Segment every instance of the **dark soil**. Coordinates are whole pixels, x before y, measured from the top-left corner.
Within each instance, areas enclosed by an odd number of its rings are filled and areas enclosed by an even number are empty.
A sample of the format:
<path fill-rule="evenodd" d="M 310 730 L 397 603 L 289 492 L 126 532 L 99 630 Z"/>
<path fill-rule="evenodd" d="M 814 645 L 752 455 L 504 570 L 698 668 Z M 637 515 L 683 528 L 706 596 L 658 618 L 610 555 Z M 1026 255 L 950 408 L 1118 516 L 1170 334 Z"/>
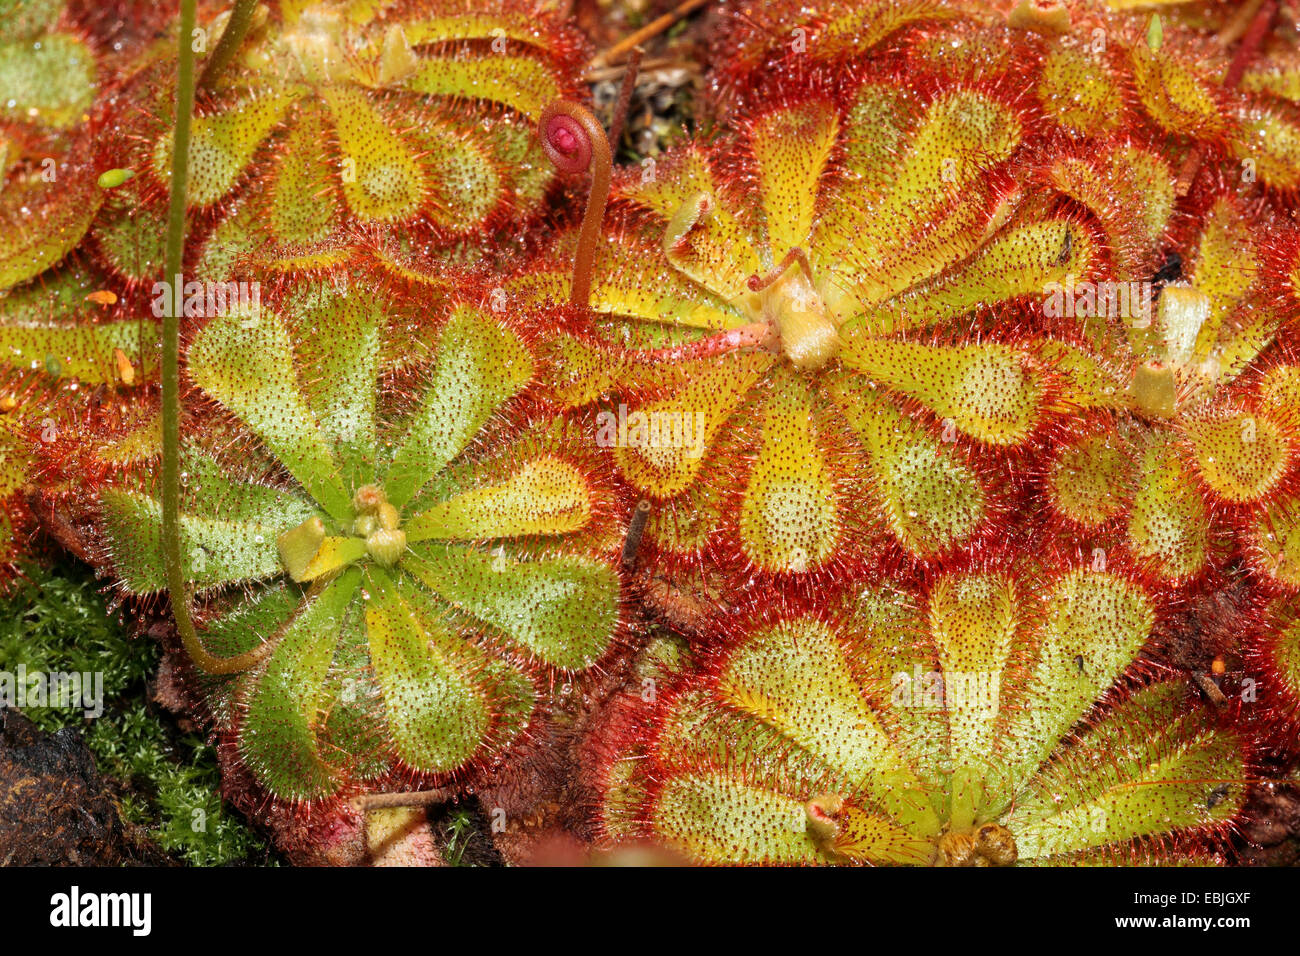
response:
<path fill-rule="evenodd" d="M 1239 851 L 1239 862 L 1248 866 L 1293 866 L 1300 862 L 1300 793 L 1295 786 L 1269 783 L 1260 788 L 1250 799 L 1247 806 L 1247 823 L 1243 826 L 1242 836 L 1245 842 Z"/>
<path fill-rule="evenodd" d="M 42 732 L 18 711 L 0 709 L 0 855 L 0 866 L 51 865 L 67 864 L 88 866 L 171 865 L 172 861 L 137 830 L 122 821 L 109 783 L 99 774 L 93 757 L 78 732 L 68 727 L 53 734 Z"/>

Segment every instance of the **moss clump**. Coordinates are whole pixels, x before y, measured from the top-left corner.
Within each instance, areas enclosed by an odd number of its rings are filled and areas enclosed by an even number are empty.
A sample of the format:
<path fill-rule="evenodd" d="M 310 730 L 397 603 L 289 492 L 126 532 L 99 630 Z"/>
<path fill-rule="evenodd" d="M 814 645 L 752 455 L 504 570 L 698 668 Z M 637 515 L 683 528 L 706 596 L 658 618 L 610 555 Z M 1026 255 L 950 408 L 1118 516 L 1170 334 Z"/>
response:
<path fill-rule="evenodd" d="M 15 673 L 21 665 L 30 674 L 85 672 L 102 674 L 103 712 L 99 718 L 85 718 L 80 708 L 27 707 L 23 713 L 45 732 L 79 725 L 101 772 L 119 786 L 122 819 L 145 829 L 164 851 L 193 866 L 226 865 L 243 861 L 266 862 L 267 844 L 243 822 L 222 810 L 216 752 L 197 734 L 183 733 L 149 706 L 145 683 L 158 662 L 159 647 L 152 641 L 130 639 L 122 626 L 110 616 L 89 575 L 80 569 L 60 568 L 45 570 L 32 568 L 0 605 L 0 671 Z"/>

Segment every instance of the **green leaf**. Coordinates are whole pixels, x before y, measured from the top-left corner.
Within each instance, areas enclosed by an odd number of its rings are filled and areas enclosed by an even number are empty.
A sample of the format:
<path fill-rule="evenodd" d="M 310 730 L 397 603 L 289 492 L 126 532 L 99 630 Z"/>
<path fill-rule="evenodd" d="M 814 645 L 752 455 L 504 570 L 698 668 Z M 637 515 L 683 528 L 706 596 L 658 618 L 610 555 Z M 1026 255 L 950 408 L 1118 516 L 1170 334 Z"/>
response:
<path fill-rule="evenodd" d="M 240 748 L 244 758 L 271 790 L 282 798 L 307 800 L 327 795 L 337 787 L 337 772 L 321 754 L 318 736 L 323 719 L 324 685 L 349 607 L 356 598 L 362 572 L 352 568 L 313 596 L 308 596 L 278 639 L 263 671 L 254 677 L 254 686 L 240 734 Z"/>
<path fill-rule="evenodd" d="M 1184 707 L 1185 688 L 1171 682 L 1146 689 L 1107 715 L 1074 746 L 1049 763 L 1016 802 L 1015 810 L 1006 821 L 1016 835 L 1017 848 L 1022 858 L 1048 860 L 1142 837 L 1221 824 L 1241 811 L 1247 788 L 1240 741 L 1232 733 L 1217 729 L 1204 713 Z"/>
<path fill-rule="evenodd" d="M 295 614 L 303 597 L 301 590 L 282 581 L 258 589 L 250 599 L 240 602 L 228 611 L 206 621 L 199 635 L 202 646 L 215 657 L 233 657 L 252 650 L 276 635 Z M 241 715 L 239 694 L 244 678 L 244 674 L 208 676 L 199 674 L 198 679 L 206 694 L 206 701 L 218 726 L 229 729 Z"/>
<path fill-rule="evenodd" d="M 316 413 L 326 437 L 332 442 L 343 467 L 347 485 L 355 488 L 373 481 L 375 472 L 376 418 L 375 405 L 379 371 L 380 336 L 387 319 L 382 300 L 359 291 L 344 299 L 328 283 L 311 283 L 298 287 L 283 311 L 292 334 L 299 367 L 312 370 L 312 379 L 304 385 L 310 408 Z"/>
<path fill-rule="evenodd" d="M 665 222 L 661 253 L 675 269 L 714 295 L 705 301 L 730 303 L 743 300 L 749 292 L 747 282 L 750 277 L 764 271 L 754 235 L 741 224 L 730 208 L 730 199 L 717 185 L 705 154 L 699 146 L 693 145 L 665 158 L 654 175 L 623 188 L 627 198 L 656 212 Z"/>
<path fill-rule="evenodd" d="M 822 863 L 822 856 L 807 831 L 806 814 L 803 802 L 789 796 L 750 786 L 718 774 L 688 774 L 671 778 L 657 796 L 653 812 L 658 830 L 672 847 L 694 858 L 713 861 L 721 860 L 740 865 L 761 863 L 793 865 Z"/>
<path fill-rule="evenodd" d="M 841 645 L 827 626 L 811 617 L 784 622 L 765 631 L 759 639 L 746 642 L 733 652 L 717 679 L 719 698 L 772 726 L 792 742 L 871 795 L 908 831 L 917 836 L 935 836 L 941 824 L 928 802 L 923 785 L 903 753 L 895 745 L 873 704 L 866 698 Z"/>
<path fill-rule="evenodd" d="M 484 55 L 467 53 L 453 59 L 448 57 L 427 60 L 405 83 L 406 88 L 418 93 L 451 97 L 458 100 L 479 99 L 501 103 L 521 113 L 536 122 L 545 106 L 565 95 L 552 69 L 536 59 L 492 52 Z"/>
<path fill-rule="evenodd" d="M 1012 109 L 997 100 L 973 90 L 956 89 L 935 97 L 907 135 L 900 138 L 896 119 L 911 107 L 896 100 L 897 93 L 866 85 L 852 114 L 845 139 L 875 141 L 879 127 L 883 141 L 873 150 L 851 144 L 847 155 L 854 172 L 863 178 L 863 193 L 875 201 L 842 198 L 833 204 L 813 246 L 828 246 L 828 267 L 849 264 L 847 288 L 854 288 L 849 300 L 859 307 L 876 304 L 967 256 L 984 237 L 997 215 L 982 181 L 1013 153 L 1021 138 L 1020 122 Z M 917 243 L 916 228 L 925 225 L 927 242 Z M 935 247 L 945 250 L 936 256 Z"/>
<path fill-rule="evenodd" d="M 471 442 L 502 404 L 521 390 L 533 377 L 533 361 L 518 336 L 473 308 L 461 306 L 450 316 L 441 336 L 437 361 L 421 404 L 411 418 L 389 468 L 384 487 L 390 502 L 400 510 L 430 478 L 442 471 Z"/>
<path fill-rule="evenodd" d="M 640 489 L 657 498 L 674 497 L 694 486 L 709 449 L 719 432 L 749 396 L 750 391 L 771 367 L 772 359 L 767 353 L 737 353 L 718 360 L 672 362 L 672 372 L 682 374 L 682 384 L 666 386 L 666 396 L 647 403 L 631 402 L 624 422 L 607 412 L 605 434 L 598 434 L 598 443 L 614 448 L 613 455 L 623 475 Z M 617 433 L 625 422 L 627 435 Z"/>
<path fill-rule="evenodd" d="M 95 206 L 103 205 L 103 212 L 95 221 L 93 237 L 99 257 L 115 272 L 127 279 L 147 285 L 153 280 L 160 278 L 165 267 L 165 251 L 167 224 L 165 203 L 146 199 L 149 194 L 144 185 L 144 177 L 136 177 L 110 192 L 96 189 Z"/>
<path fill-rule="evenodd" d="M 365 585 L 369 598 L 365 604 L 366 629 L 374 671 L 382 689 L 393 746 L 398 757 L 410 768 L 424 772 L 451 772 L 466 763 L 484 743 L 490 727 L 490 712 L 483 690 L 472 677 L 476 663 L 471 650 L 453 631 L 417 612 L 390 576 L 376 566 L 367 567 Z"/>
<path fill-rule="evenodd" d="M 68 325 L 49 323 L 0 324 L 0 358 L 16 366 L 45 365 L 49 355 L 57 358 L 61 366 L 61 375 L 77 379 L 86 384 L 115 383 L 120 379 L 114 357 L 114 350 L 119 348 L 138 370 L 140 364 L 142 332 L 146 342 L 151 344 L 158 336 L 158 324 L 151 320 L 141 323 L 134 319 L 96 325 Z"/>
<path fill-rule="evenodd" d="M 426 547 L 403 559 L 404 569 L 445 600 L 501 632 L 550 665 L 578 671 L 590 666 L 607 650 L 618 620 L 619 578 L 611 567 L 582 557 L 567 556 L 522 562 L 506 556 L 503 550 L 491 553 L 462 548 Z"/>
<path fill-rule="evenodd" d="M 88 193 L 84 184 L 44 183 L 15 182 L 5 187 L 0 213 L 0 290 L 7 289 L 30 279 L 61 262 L 67 254 L 81 242 L 103 201 L 104 192 L 93 188 Z M 34 210 L 34 214 L 23 213 L 28 209 Z"/>
<path fill-rule="evenodd" d="M 322 738 L 347 761 L 346 772 L 350 778 L 369 780 L 384 774 L 390 767 L 387 721 L 384 710 L 382 690 L 371 668 L 363 613 L 350 614 L 343 628 L 325 689 L 327 715 L 323 727 Z"/>
<path fill-rule="evenodd" d="M 764 406 L 761 444 L 747 480 L 739 517 L 740 534 L 747 557 L 757 565 L 772 572 L 801 573 L 820 565 L 834 553 L 843 535 L 844 520 L 834 477 L 826 461 L 813 418 L 813 404 L 806 385 L 800 380 L 783 379 Z"/>
<path fill-rule="evenodd" d="M 332 518 L 341 521 L 351 517 L 350 498 L 322 427 L 298 378 L 293 343 L 280 317 L 266 308 L 256 317 L 234 312 L 213 318 L 195 339 L 189 350 L 189 372 L 196 384 L 245 423 Z"/>
<path fill-rule="evenodd" d="M 985 517 L 986 494 L 976 473 L 954 453 L 954 442 L 941 442 L 877 394 L 859 387 L 850 376 L 840 376 L 828 382 L 826 391 L 842 409 L 850 426 L 862 439 L 870 456 L 869 481 L 881 502 L 885 519 L 894 535 L 909 552 L 926 558 L 970 538 Z"/>
<path fill-rule="evenodd" d="M 766 227 L 768 251 L 773 262 L 780 262 L 791 249 L 800 248 L 806 251 L 816 216 L 819 185 L 841 130 L 838 113 L 828 102 L 814 102 L 774 111 L 759 117 L 749 130 L 750 143 L 758 169 L 758 179 Z"/>
<path fill-rule="evenodd" d="M 338 172 L 329 164 L 322 162 L 317 151 L 327 135 L 327 128 L 320 107 L 312 101 L 301 106 L 285 141 L 268 190 L 267 224 L 271 235 L 287 244 L 309 244 L 326 240 L 341 222 L 343 211 L 334 183 Z"/>
<path fill-rule="evenodd" d="M 857 273 L 863 277 L 860 295 L 863 308 L 881 303 L 880 308 L 855 315 L 845 325 L 844 334 L 862 331 L 877 334 L 932 325 L 1024 296 L 1042 297 L 1053 283 L 1061 283 L 1070 275 L 1086 274 L 1096 255 L 1093 241 L 1081 225 L 1061 218 L 1012 226 L 991 239 L 982 233 L 953 237 L 963 243 L 942 257 L 935 257 L 926 244 L 902 261 L 876 266 L 864 262 L 857 265 Z M 902 290 L 898 281 L 879 289 L 880 279 L 890 277 L 908 268 L 907 292 L 885 302 L 886 293 Z M 919 281 L 938 269 L 947 270 L 933 282 Z"/>
<path fill-rule="evenodd" d="M 427 184 L 425 172 L 413 146 L 391 126 L 384 114 L 363 92 L 343 86 L 322 87 L 320 94 L 329 109 L 343 162 L 350 165 L 348 175 L 343 176 L 343 195 L 354 216 L 363 223 L 389 222 L 406 218 L 418 213 Z"/>
<path fill-rule="evenodd" d="M 0 0 L 0 42 L 27 41 L 39 39 L 41 35 L 54 29 L 67 0 Z"/>
<path fill-rule="evenodd" d="M 1171 435 L 1161 430 L 1153 433 L 1141 460 L 1138 486 L 1129 514 L 1127 534 L 1138 556 L 1152 560 L 1164 578 L 1179 579 L 1191 575 L 1204 566 L 1208 555 L 1209 518 L 1194 471 Z"/>
<path fill-rule="evenodd" d="M 542 455 L 525 462 L 504 481 L 464 491 L 429 508 L 411 519 L 405 526 L 408 542 L 413 544 L 425 540 L 466 541 L 525 536 L 566 534 L 585 528 L 591 519 L 591 490 L 586 478 L 571 464 L 551 455 Z"/>
<path fill-rule="evenodd" d="M 621 232 L 606 238 L 596 249 L 591 294 L 591 310 L 596 313 L 608 313 L 678 326 L 714 330 L 739 327 L 747 320 L 737 307 L 692 281 L 668 263 L 659 244 L 652 244 L 636 234 Z M 533 302 L 542 303 L 566 300 L 572 269 L 561 257 L 561 262 L 546 270 L 514 277 L 504 284 L 506 291 Z M 571 233 L 556 241 L 561 256 L 573 248 L 575 237 Z"/>
<path fill-rule="evenodd" d="M 1008 769 L 1008 784 L 1014 786 L 1016 778 L 1027 779 L 1077 722 L 1135 658 L 1155 624 L 1155 610 L 1146 594 L 1131 582 L 1108 572 L 1072 570 L 1050 587 L 1045 604 L 1047 616 L 1036 636 L 1033 661 L 1017 707 L 1003 711 L 1010 716 L 1005 723 L 1005 748 L 1001 755 Z"/>
<path fill-rule="evenodd" d="M 210 206 L 228 193 L 249 166 L 256 150 L 271 133 L 296 98 L 297 94 L 271 94 L 262 92 L 237 103 L 220 113 L 194 118 L 189 153 L 187 201 L 192 206 Z M 170 188 L 172 138 L 169 133 L 158 140 L 153 157 L 154 173 Z"/>
<path fill-rule="evenodd" d="M 926 406 L 937 418 L 950 420 L 958 430 L 982 442 L 1015 445 L 1025 440 L 1041 420 L 1046 410 L 1046 386 L 1043 376 L 1026 353 L 1011 346 L 996 343 L 946 346 L 872 338 L 860 334 L 846 343 L 841 355 L 844 365 Z"/>
<path fill-rule="evenodd" d="M 9 121 L 36 122 L 49 127 L 66 128 L 79 124 L 93 101 L 95 90 L 95 61 L 88 48 L 74 37 L 57 33 L 41 36 L 38 43 L 28 39 L 0 44 L 0 116 Z"/>
<path fill-rule="evenodd" d="M 311 504 L 294 495 L 271 487 L 226 479 L 212 463 L 191 458 L 185 465 L 191 469 L 190 486 L 182 496 L 180 530 L 183 571 L 187 582 L 201 588 L 272 577 L 284 573 L 275 538 L 285 529 L 295 527 L 313 514 Z M 161 501 L 150 493 L 110 488 L 101 494 L 105 538 L 115 570 L 128 591 L 139 594 L 164 590 L 167 586 L 161 539 Z"/>
<path fill-rule="evenodd" d="M 360 560 L 367 552 L 367 542 L 359 537 L 350 536 L 346 537 L 329 537 L 324 539 L 314 557 L 301 569 L 300 574 L 293 575 L 295 581 L 305 582 L 322 578 Z"/>
<path fill-rule="evenodd" d="M 461 232 L 468 232 L 482 226 L 495 210 L 512 200 L 503 170 L 498 170 L 499 159 L 487 134 L 478 123 L 445 121 L 428 116 L 419 127 L 418 140 L 424 147 L 429 171 L 429 191 L 426 201 L 426 213 L 438 225 Z"/>
<path fill-rule="evenodd" d="M 1001 692 L 1021 618 L 1014 584 L 997 575 L 950 575 L 938 579 L 929 596 L 929 626 L 947 688 L 952 690 L 956 705 L 948 707 L 948 744 L 952 780 L 948 788 L 950 829 L 968 830 L 988 803 L 990 756 L 997 751 L 1000 699 L 983 699 L 967 687 L 957 687 L 958 675 L 977 675 L 986 682 L 983 690 Z"/>

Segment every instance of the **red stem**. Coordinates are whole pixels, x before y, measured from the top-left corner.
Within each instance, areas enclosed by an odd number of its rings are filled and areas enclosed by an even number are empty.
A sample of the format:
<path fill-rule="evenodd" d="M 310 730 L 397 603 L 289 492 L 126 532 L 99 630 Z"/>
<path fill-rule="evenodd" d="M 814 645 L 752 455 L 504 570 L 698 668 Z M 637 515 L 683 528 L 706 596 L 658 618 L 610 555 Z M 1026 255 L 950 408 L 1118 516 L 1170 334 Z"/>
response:
<path fill-rule="evenodd" d="M 1235 89 L 1239 84 L 1246 69 L 1254 58 L 1272 26 L 1273 20 L 1278 10 L 1278 0 L 1264 0 L 1247 29 L 1225 75 L 1223 86 L 1227 89 Z"/>
<path fill-rule="evenodd" d="M 758 274 L 752 275 L 747 281 L 748 288 L 754 292 L 758 292 L 770 286 L 778 280 L 789 267 L 791 263 L 797 261 L 810 284 L 815 284 L 810 263 L 806 255 L 800 247 L 793 247 L 770 273 L 765 276 Z"/>
<path fill-rule="evenodd" d="M 1226 71 L 1222 85 L 1225 90 L 1235 90 L 1240 83 L 1246 69 L 1254 59 L 1270 30 L 1279 7 L 1278 0 L 1264 0 L 1252 19 Z M 1198 145 L 1193 147 L 1184 161 L 1176 183 L 1176 194 L 1181 197 L 1187 195 L 1203 163 L 1202 151 Z"/>
<path fill-rule="evenodd" d="M 542 145 L 552 162 L 563 172 L 573 173 L 589 168 L 593 176 L 575 254 L 570 299 L 572 304 L 583 309 L 589 309 L 595 251 L 609 194 L 612 171 L 612 158 L 609 142 L 603 128 L 590 112 L 577 104 L 566 101 L 556 101 L 544 110 L 539 123 Z"/>
<path fill-rule="evenodd" d="M 639 361 L 648 361 L 656 363 L 706 358 L 750 346 L 769 347 L 774 343 L 773 330 L 768 323 L 758 322 L 715 333 L 685 345 L 649 350 L 638 350 L 634 353 Z"/>
<path fill-rule="evenodd" d="M 641 47 L 635 47 L 630 54 L 623 78 L 618 99 L 608 135 L 612 150 L 617 150 L 626 120 L 643 56 Z"/>

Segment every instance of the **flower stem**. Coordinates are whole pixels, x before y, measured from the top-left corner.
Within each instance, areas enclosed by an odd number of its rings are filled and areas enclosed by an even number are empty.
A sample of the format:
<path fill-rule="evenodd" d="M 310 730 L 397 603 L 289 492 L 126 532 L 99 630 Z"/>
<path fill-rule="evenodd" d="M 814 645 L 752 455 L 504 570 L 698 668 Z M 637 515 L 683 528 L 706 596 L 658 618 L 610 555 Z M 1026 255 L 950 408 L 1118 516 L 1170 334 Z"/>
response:
<path fill-rule="evenodd" d="M 543 111 L 540 121 L 540 136 L 544 150 L 560 171 L 571 174 L 590 168 L 592 181 L 580 230 L 569 299 L 573 305 L 583 309 L 589 308 L 595 253 L 610 189 L 612 173 L 612 157 L 609 141 L 603 128 L 590 112 L 576 103 L 561 100 L 551 104 Z"/>
<path fill-rule="evenodd" d="M 243 42 L 253 20 L 257 5 L 257 0 L 236 0 L 231 15 L 214 51 L 204 66 L 198 82 L 198 88 L 209 88 L 216 77 L 234 58 Z"/>
<path fill-rule="evenodd" d="M 1221 85 L 1226 90 L 1235 90 L 1240 83 L 1247 68 L 1253 63 L 1270 31 L 1274 20 L 1279 10 L 1278 0 L 1263 0 L 1254 6 L 1255 11 L 1244 31 L 1240 44 L 1228 67 Z M 1204 162 L 1204 155 L 1200 146 L 1195 144 L 1184 161 L 1176 181 L 1176 196 L 1183 197 L 1187 195 Z"/>
<path fill-rule="evenodd" d="M 624 74 L 618 99 L 607 137 L 613 154 L 617 152 L 627 116 L 643 56 L 643 50 L 637 46 L 631 52 Z"/>
<path fill-rule="evenodd" d="M 1278 0 L 1263 0 L 1251 20 L 1224 77 L 1223 86 L 1227 89 L 1234 89 L 1239 85 L 1246 70 L 1256 58 L 1271 28 L 1279 8 Z"/>
<path fill-rule="evenodd" d="M 196 666 L 209 673 L 232 673 L 246 669 L 262 657 L 264 645 L 237 657 L 222 659 L 209 654 L 200 643 L 191 618 L 183 568 L 179 534 L 180 462 L 179 314 L 174 305 L 181 293 L 178 288 L 171 297 L 173 306 L 164 312 L 161 373 L 163 430 L 162 439 L 162 533 L 165 570 L 174 618 L 182 643 Z M 195 21 L 195 0 L 181 0 L 176 114 L 173 139 L 170 194 L 164 273 L 170 283 L 181 273 L 185 240 L 189 142 L 195 88 L 194 61 L 191 39 Z"/>

